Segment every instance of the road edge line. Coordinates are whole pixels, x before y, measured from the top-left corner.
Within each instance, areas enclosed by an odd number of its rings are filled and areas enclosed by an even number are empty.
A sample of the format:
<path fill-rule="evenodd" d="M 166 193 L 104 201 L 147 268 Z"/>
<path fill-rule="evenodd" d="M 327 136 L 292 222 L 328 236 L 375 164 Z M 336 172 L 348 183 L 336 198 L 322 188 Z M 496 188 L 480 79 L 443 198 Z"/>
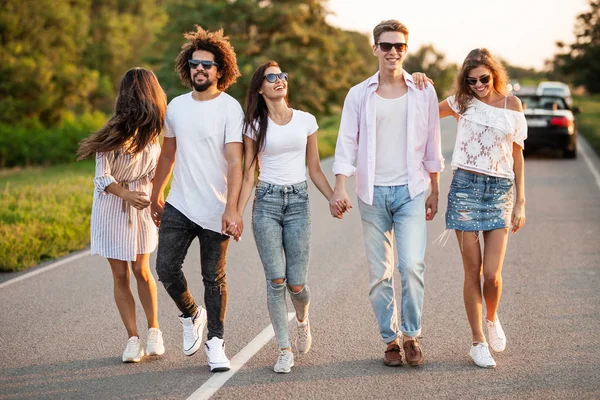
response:
<path fill-rule="evenodd" d="M 90 250 L 83 251 L 84 252 L 68 256 L 62 259 L 41 267 L 33 271 L 24 274 L 1 283 L 0 284 L 0 289 L 1 289 L 10 285 L 40 274 L 46 272 L 70 262 L 91 254 Z"/>
<path fill-rule="evenodd" d="M 578 137 L 579 143 L 584 144 L 579 146 L 578 150 L 582 155 L 586 163 L 592 174 L 595 178 L 595 182 L 600 190 L 600 172 L 596 168 L 592 160 L 592 156 L 589 156 L 588 149 L 593 150 L 587 141 L 583 137 Z"/>
<path fill-rule="evenodd" d="M 239 352 L 231 359 L 231 370 L 224 372 L 217 372 L 188 397 L 188 400 L 207 400 L 213 395 L 236 373 L 259 351 L 274 337 L 274 333 L 272 323 L 262 331 Z M 295 317 L 295 313 L 288 313 L 288 322 Z"/>

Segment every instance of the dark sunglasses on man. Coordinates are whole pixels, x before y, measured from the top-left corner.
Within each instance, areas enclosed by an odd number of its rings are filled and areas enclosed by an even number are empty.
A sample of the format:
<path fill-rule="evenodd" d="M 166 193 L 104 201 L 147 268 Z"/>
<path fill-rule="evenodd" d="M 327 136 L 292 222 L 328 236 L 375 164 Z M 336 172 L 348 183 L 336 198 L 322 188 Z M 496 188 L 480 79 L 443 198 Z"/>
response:
<path fill-rule="evenodd" d="M 467 77 L 466 80 L 469 85 L 472 86 L 476 85 L 478 80 L 483 84 L 486 84 L 490 82 L 491 77 L 488 73 L 488 75 L 484 75 L 478 78 L 472 77 Z"/>
<path fill-rule="evenodd" d="M 191 69 L 196 69 L 199 65 L 200 67 L 201 65 L 204 70 L 210 70 L 213 66 L 213 65 L 219 68 L 219 64 L 213 61 L 207 60 L 202 60 L 188 59 L 188 64 Z"/>
<path fill-rule="evenodd" d="M 275 73 L 270 73 L 265 75 L 264 78 L 265 79 L 270 83 L 275 83 L 278 79 L 282 81 L 287 81 L 288 79 L 288 74 L 284 72 L 281 72 L 277 74 Z"/>
<path fill-rule="evenodd" d="M 393 46 L 395 48 L 397 52 L 405 52 L 407 49 L 407 44 L 405 43 L 400 42 L 396 43 L 382 42 L 378 42 L 377 44 L 383 52 L 390 52 Z"/>

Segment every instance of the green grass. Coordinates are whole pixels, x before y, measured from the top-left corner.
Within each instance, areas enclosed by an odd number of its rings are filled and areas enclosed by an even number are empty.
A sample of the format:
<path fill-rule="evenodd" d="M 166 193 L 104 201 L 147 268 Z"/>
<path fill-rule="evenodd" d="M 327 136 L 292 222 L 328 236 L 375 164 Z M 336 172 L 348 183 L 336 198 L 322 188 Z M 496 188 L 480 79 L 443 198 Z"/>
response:
<path fill-rule="evenodd" d="M 339 115 L 320 117 L 318 120 L 319 124 L 318 139 L 319 155 L 321 159 L 335 155 L 334 154 L 340 120 L 341 115 Z"/>
<path fill-rule="evenodd" d="M 0 271 L 18 271 L 87 247 L 90 241 L 89 232 L 93 190 L 94 162 L 88 161 L 45 168 L 39 167 L 20 170 L 0 170 Z M 331 157 L 334 153 L 340 116 L 319 117 L 319 153 L 321 158 Z"/>
<path fill-rule="evenodd" d="M 578 96 L 574 98 L 575 107 L 576 106 L 582 107 L 582 113 L 577 116 L 579 127 L 579 131 L 587 140 L 599 156 L 600 154 L 600 95 L 596 95 L 594 96 Z"/>
<path fill-rule="evenodd" d="M 47 168 L 32 168 L 19 171 L 1 171 L 0 176 L 0 271 L 17 271 L 36 265 L 45 260 L 56 258 L 85 247 L 89 244 L 89 227 L 93 189 L 94 161 L 87 161 L 79 163 L 55 166 Z"/>

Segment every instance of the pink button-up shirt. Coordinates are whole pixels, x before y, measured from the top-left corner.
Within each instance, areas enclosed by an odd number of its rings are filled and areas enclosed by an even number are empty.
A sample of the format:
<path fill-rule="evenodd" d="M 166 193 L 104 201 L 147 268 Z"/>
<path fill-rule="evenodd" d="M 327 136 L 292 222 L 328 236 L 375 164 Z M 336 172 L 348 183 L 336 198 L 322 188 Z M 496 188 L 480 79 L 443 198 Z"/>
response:
<path fill-rule="evenodd" d="M 376 158 L 376 110 L 375 93 L 379 83 L 379 71 L 370 78 L 351 88 L 345 100 L 341 120 L 336 147 L 333 168 L 334 173 L 349 176 L 356 174 L 356 189 L 358 197 L 367 204 L 372 205 L 374 186 Z M 430 183 L 429 173 L 439 172 L 443 170 L 444 164 L 441 147 L 438 100 L 433 86 L 429 84 L 426 89 L 420 90 L 416 87 L 411 75 L 403 70 L 403 76 L 408 87 L 407 144 L 408 186 L 409 194 L 413 198 L 424 191 Z"/>

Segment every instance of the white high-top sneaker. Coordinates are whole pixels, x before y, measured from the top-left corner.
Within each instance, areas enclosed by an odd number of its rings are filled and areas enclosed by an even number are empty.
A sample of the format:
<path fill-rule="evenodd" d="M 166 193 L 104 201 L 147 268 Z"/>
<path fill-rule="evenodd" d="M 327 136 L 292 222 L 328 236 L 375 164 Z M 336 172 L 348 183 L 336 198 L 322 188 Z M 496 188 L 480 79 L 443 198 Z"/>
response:
<path fill-rule="evenodd" d="M 149 328 L 147 336 L 147 341 L 146 352 L 148 356 L 157 355 L 163 355 L 165 352 L 162 333 L 159 329 L 155 328 Z"/>
<path fill-rule="evenodd" d="M 128 340 L 124 351 L 122 357 L 122 361 L 126 363 L 135 363 L 140 362 L 144 355 L 144 350 L 141 343 L 140 339 L 136 336 L 131 336 Z"/>
<path fill-rule="evenodd" d="M 217 337 L 214 337 L 205 343 L 205 351 L 208 359 L 208 363 L 211 370 L 211 372 L 217 372 L 226 371 L 230 369 L 230 362 L 227 357 L 225 353 L 224 346 L 224 340 Z"/>
<path fill-rule="evenodd" d="M 200 348 L 202 337 L 202 333 L 207 321 L 206 312 L 203 307 L 199 307 L 196 316 L 188 318 L 185 318 L 181 316 L 179 318 L 183 326 L 183 350 L 184 354 L 190 356 L 196 353 L 196 351 Z"/>

